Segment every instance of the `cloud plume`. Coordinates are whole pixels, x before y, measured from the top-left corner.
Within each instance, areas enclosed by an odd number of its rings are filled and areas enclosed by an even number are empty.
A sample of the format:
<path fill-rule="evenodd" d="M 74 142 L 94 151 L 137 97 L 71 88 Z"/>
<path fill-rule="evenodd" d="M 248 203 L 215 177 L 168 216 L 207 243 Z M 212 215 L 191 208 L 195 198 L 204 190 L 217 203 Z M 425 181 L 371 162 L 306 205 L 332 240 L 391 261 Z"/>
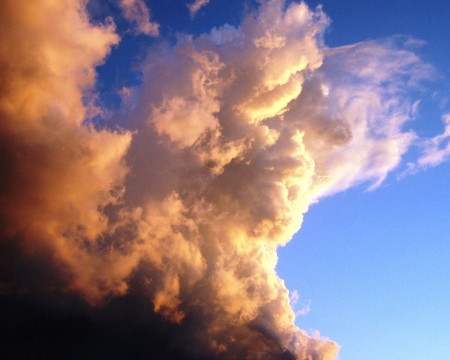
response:
<path fill-rule="evenodd" d="M 14 344 L 20 342 L 58 359 L 70 348 L 77 357 L 193 359 L 334 359 L 338 350 L 337 344 L 297 329 L 288 291 L 276 272 L 277 248 L 287 243 L 301 226 L 303 215 L 316 200 L 367 181 L 375 188 L 398 163 L 417 138 L 413 132 L 402 130 L 411 117 L 416 103 L 405 94 L 405 88 L 417 87 L 433 71 L 409 49 L 414 40 L 399 37 L 329 49 L 321 41 L 330 19 L 319 8 L 312 12 L 305 3 L 285 4 L 282 0 L 265 1 L 238 26 L 223 25 L 197 37 L 180 36 L 175 45 L 162 42 L 154 46 L 140 66 L 144 77 L 137 101 L 121 125 L 96 126 L 90 119 L 101 111 L 95 105 L 95 67 L 104 62 L 112 46 L 120 42 L 111 19 L 105 24 L 91 24 L 82 1 L 29 1 L 21 8 L 8 0 L 0 5 L 2 55 L 1 60 L 1 154 L 0 243 L 2 247 L 0 289 L 3 322 L 10 327 L 5 335 L 11 345 L 0 349 L 7 355 L 18 351 Z M 140 32 L 157 34 L 157 27 L 149 23 L 149 12 L 142 1 L 120 1 L 126 19 L 136 21 Z M 53 348 L 49 345 L 60 327 L 68 330 L 66 339 Z M 430 152 L 445 140 L 448 132 L 426 144 Z M 26 314 L 32 313 L 48 326 L 42 332 Z M 40 346 L 25 336 L 27 326 L 40 340 Z M 438 159 L 423 157 L 418 162 L 432 163 L 446 156 L 446 152 Z M 82 347 L 76 347 L 73 339 L 81 339 Z"/>

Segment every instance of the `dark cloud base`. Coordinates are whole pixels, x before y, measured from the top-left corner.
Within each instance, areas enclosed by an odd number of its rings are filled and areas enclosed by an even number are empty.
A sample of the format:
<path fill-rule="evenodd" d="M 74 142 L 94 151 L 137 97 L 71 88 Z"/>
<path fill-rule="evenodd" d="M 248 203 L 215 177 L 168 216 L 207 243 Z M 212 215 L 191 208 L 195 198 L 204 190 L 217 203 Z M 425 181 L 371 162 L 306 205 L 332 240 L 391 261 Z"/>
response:
<path fill-rule="evenodd" d="M 193 325 L 192 319 L 186 318 L 182 325 L 171 323 L 154 312 L 148 302 L 140 295 L 132 291 L 124 297 L 112 299 L 106 306 L 93 308 L 74 295 L 51 295 L 39 293 L 13 294 L 0 297 L 0 335 L 2 340 L 0 346 L 0 359 L 113 359 L 197 360 L 230 359 L 227 355 L 209 356 L 205 354 L 194 354 L 190 342 L 189 328 Z M 270 359 L 291 360 L 296 359 L 292 353 L 280 349 L 279 353 Z"/>
<path fill-rule="evenodd" d="M 181 326 L 168 323 L 141 302 L 139 298 L 132 295 L 113 300 L 105 307 L 92 309 L 77 299 L 70 296 L 59 296 L 52 298 L 38 294 L 29 294 L 25 295 L 11 295 L 0 298 L 0 317 L 2 325 L 0 332 L 2 340 L 0 347 L 0 358 L 5 359 L 185 359 L 213 359 L 209 357 L 189 355 L 176 342 L 183 342 L 181 337 L 173 336 L 181 332 Z"/>
<path fill-rule="evenodd" d="M 246 348 L 233 348 L 232 355 L 227 352 L 216 354 L 206 353 L 208 339 L 199 336 L 199 329 L 206 328 L 211 319 L 207 319 L 204 314 L 194 311 L 188 314 L 181 324 L 173 323 L 154 311 L 150 298 L 142 295 L 147 292 L 142 280 L 142 267 L 130 278 L 130 289 L 125 296 L 112 297 L 101 306 L 92 306 L 76 293 L 62 293 L 60 289 L 64 288 L 64 272 L 54 266 L 49 265 L 49 256 L 31 257 L 24 255 L 14 241 L 2 241 L 0 245 L 0 339 L 0 359 L 78 359 L 95 359 L 218 360 L 247 358 Z M 277 345 L 261 324 L 250 322 L 247 326 L 248 330 L 273 343 L 270 359 L 291 360 L 295 359 L 295 355 Z"/>
<path fill-rule="evenodd" d="M 58 290 L 64 283 L 60 269 L 52 268 L 45 256 L 37 258 L 24 256 L 14 241 L 2 241 L 0 248 L 0 284 L 2 284 L 0 300 L 0 359 L 129 359 L 208 360 L 213 358 L 188 353 L 189 345 L 185 343 L 183 333 L 185 325 L 181 326 L 170 322 L 154 312 L 150 299 L 143 297 L 136 285 L 126 296 L 111 299 L 103 306 L 93 307 L 76 294 L 71 293 L 63 294 Z"/>

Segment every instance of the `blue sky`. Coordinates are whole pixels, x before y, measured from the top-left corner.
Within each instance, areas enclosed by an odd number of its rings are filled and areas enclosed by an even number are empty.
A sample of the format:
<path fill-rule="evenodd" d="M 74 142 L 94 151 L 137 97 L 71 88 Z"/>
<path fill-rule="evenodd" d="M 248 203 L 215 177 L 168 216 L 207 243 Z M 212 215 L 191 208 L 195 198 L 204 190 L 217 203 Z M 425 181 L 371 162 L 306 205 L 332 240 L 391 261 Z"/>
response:
<path fill-rule="evenodd" d="M 280 261 L 277 269 L 290 289 L 297 289 L 300 295 L 299 305 L 311 301 L 311 312 L 296 319 L 301 328 L 320 330 L 323 335 L 334 339 L 341 345 L 340 358 L 349 360 L 390 358 L 395 359 L 447 359 L 450 348 L 448 341 L 450 312 L 449 307 L 450 244 L 449 240 L 450 194 L 448 183 L 450 168 L 447 162 L 438 167 L 398 180 L 393 174 L 374 192 L 366 192 L 363 186 L 327 198 L 312 206 L 306 215 L 301 230 L 285 248 L 280 250 Z M 414 125 L 418 132 L 427 136 L 441 130 L 440 115 L 449 107 L 440 105 L 440 100 L 448 98 L 450 62 L 450 54 L 446 49 L 450 35 L 449 23 L 450 5 L 443 1 L 424 2 L 416 1 L 322 1 L 323 8 L 333 21 L 325 40 L 328 46 L 338 46 L 398 34 L 411 35 L 427 42 L 419 52 L 422 58 L 434 65 L 440 75 L 437 81 L 429 85 L 431 90 L 425 97 L 419 117 Z M 317 2 L 309 2 L 313 7 Z"/>
<path fill-rule="evenodd" d="M 31 0 L 21 7 L 11 1 L 0 4 L 0 47 L 9 50 L 0 57 L 0 112 L 4 118 L 0 131 L 1 170 L 6 173 L 0 184 L 0 274 L 0 319 L 6 323 L 0 355 L 30 358 L 39 351 L 53 358 L 109 358 L 220 359 L 334 359 L 339 344 L 339 360 L 422 359 L 447 360 L 450 352 L 450 281 L 450 162 L 450 27 L 450 3 L 443 1 L 368 1 L 198 0 L 75 0 L 71 1 Z"/>
<path fill-rule="evenodd" d="M 357 188 L 324 200 L 313 206 L 307 213 L 301 230 L 287 246 L 280 250 L 279 274 L 285 278 L 290 289 L 298 289 L 300 296 L 297 309 L 311 300 L 310 311 L 306 316 L 298 316 L 297 323 L 301 328 L 321 330 L 322 335 L 335 339 L 341 346 L 341 359 L 377 359 L 384 356 L 400 359 L 422 359 L 429 356 L 438 359 L 445 359 L 448 351 L 449 315 L 448 303 L 449 299 L 448 282 L 450 247 L 448 240 L 449 192 L 447 183 L 449 167 L 443 165 L 425 173 L 417 174 L 398 182 L 394 179 L 372 192 L 364 192 L 364 188 Z"/>

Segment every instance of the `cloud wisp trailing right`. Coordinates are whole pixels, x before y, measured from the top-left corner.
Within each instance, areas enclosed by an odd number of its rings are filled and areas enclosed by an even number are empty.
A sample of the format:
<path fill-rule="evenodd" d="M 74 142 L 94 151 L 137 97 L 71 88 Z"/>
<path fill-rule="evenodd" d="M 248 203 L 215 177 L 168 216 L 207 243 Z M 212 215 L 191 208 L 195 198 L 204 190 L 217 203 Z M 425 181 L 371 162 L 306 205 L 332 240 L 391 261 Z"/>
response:
<path fill-rule="evenodd" d="M 99 114 L 93 89 L 96 66 L 105 61 L 111 48 L 120 41 L 113 24 L 91 24 L 82 1 L 58 3 L 34 0 L 27 3 L 26 12 L 8 1 L 0 6 L 1 25 L 7 33 L 0 41 L 6 49 L 26 37 L 30 41 L 1 56 L 2 65 L 1 114 L 2 195 L 0 199 L 1 297 L 5 310 L 19 306 L 44 313 L 50 323 L 65 324 L 87 345 L 74 353 L 89 358 L 107 353 L 112 358 L 131 353 L 141 357 L 203 359 L 333 359 L 339 350 L 335 342 L 305 333 L 295 326 L 288 290 L 276 273 L 277 248 L 287 243 L 301 226 L 302 216 L 314 201 L 368 181 L 374 189 L 400 162 L 404 154 L 419 141 L 415 132 L 402 130 L 413 117 L 417 102 L 407 92 L 432 76 L 433 70 L 413 53 L 414 40 L 397 37 L 331 49 L 322 42 L 329 20 L 320 8 L 313 11 L 304 3 L 285 3 L 281 0 L 264 1 L 237 26 L 224 25 L 199 36 L 179 36 L 175 45 L 162 40 L 148 50 L 148 56 L 142 61 L 143 83 L 125 121 L 101 127 L 90 120 L 90 113 Z M 136 24 L 137 32 L 156 36 L 159 30 L 143 1 L 120 1 L 126 19 Z M 445 134 L 425 142 L 425 152 L 416 166 L 434 165 L 445 158 L 448 151 L 439 149 L 449 135 Z M 24 314 L 21 322 L 5 316 L 10 343 L 39 344 L 26 338 L 20 325 L 30 320 Z M 73 328 L 74 318 L 62 316 L 58 306 L 69 309 L 84 320 Z M 50 331 L 40 334 L 31 324 L 43 347 L 56 335 Z M 127 309 L 125 319 L 118 315 L 118 309 Z M 34 21 L 30 14 L 40 14 L 41 23 Z M 61 30 L 54 34 L 48 24 Z M 3 352 L 18 350 L 12 345 Z M 74 351 L 69 339 L 66 345 Z"/>

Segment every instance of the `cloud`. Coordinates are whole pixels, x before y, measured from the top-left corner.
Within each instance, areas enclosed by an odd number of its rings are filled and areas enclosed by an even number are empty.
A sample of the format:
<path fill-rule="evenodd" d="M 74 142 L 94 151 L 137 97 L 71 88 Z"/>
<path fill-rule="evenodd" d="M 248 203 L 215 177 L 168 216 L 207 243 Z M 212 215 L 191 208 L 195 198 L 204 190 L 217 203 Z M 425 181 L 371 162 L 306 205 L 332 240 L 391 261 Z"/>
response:
<path fill-rule="evenodd" d="M 112 22 L 92 25 L 83 7 L 85 1 L 59 2 L 34 0 L 19 8 L 9 1 L 0 5 L 0 25 L 7 36 L 0 38 L 1 48 L 12 49 L 1 56 L 1 173 L 0 222 L 2 314 L 10 331 L 4 334 L 10 353 L 57 351 L 52 345 L 62 327 L 65 336 L 63 352 L 73 348 L 78 357 L 149 357 L 173 359 L 334 359 L 339 346 L 331 340 L 309 335 L 295 326 L 288 290 L 276 273 L 277 248 L 287 243 L 301 226 L 302 216 L 316 200 L 364 182 L 377 186 L 399 163 L 403 154 L 416 142 L 417 134 L 403 130 L 418 105 L 405 91 L 420 84 L 433 71 L 410 50 L 416 41 L 397 37 L 329 49 L 321 41 L 329 20 L 320 8 L 312 12 L 305 3 L 285 4 L 282 0 L 264 1 L 237 26 L 225 25 L 197 37 L 179 36 L 176 45 L 161 41 L 149 49 L 147 58 L 142 62 L 143 84 L 140 88 L 122 88 L 120 95 L 128 116 L 119 108 L 121 130 L 112 123 L 95 127 L 89 117 L 100 110 L 95 107 L 95 69 L 119 41 Z M 126 19 L 136 22 L 141 32 L 156 34 L 143 1 L 120 2 Z M 424 144 L 430 155 L 443 145 L 447 133 Z M 43 332 L 30 320 L 33 316 L 50 325 Z"/>
<path fill-rule="evenodd" d="M 302 315 L 302 316 L 306 315 L 310 312 L 311 304 L 311 300 L 308 301 L 307 304 L 303 305 L 302 309 L 298 310 L 294 310 L 300 298 L 300 295 L 299 295 L 297 290 L 294 290 L 290 295 L 290 304 L 292 308 L 294 311 L 296 317 Z"/>
<path fill-rule="evenodd" d="M 443 133 L 429 139 L 421 139 L 419 145 L 423 150 L 423 151 L 416 164 L 409 163 L 409 170 L 413 172 L 421 168 L 433 167 L 438 165 L 443 162 L 448 160 L 450 153 L 450 146 L 449 142 L 450 134 L 450 114 L 446 114 L 442 117 L 444 124 L 444 129 Z"/>
<path fill-rule="evenodd" d="M 417 103 L 407 95 L 409 90 L 420 88 L 420 82 L 433 76 L 433 70 L 430 65 L 424 63 L 408 48 L 412 42 L 410 38 L 392 37 L 392 38 L 365 42 L 335 49 L 327 50 L 323 66 L 311 77 L 306 85 L 311 91 L 304 91 L 292 105 L 292 110 L 287 116 L 294 121 L 300 121 L 307 126 L 309 131 L 305 131 L 305 144 L 309 144 L 316 164 L 316 174 L 321 176 L 323 183 L 317 185 L 318 197 L 342 191 L 361 182 L 372 181 L 371 189 L 377 186 L 386 178 L 388 173 L 398 166 L 402 157 L 414 143 L 417 137 L 413 131 L 403 131 L 405 124 L 412 120 Z"/>
<path fill-rule="evenodd" d="M 207 5 L 210 1 L 211 0 L 195 0 L 195 2 L 191 4 L 186 5 L 189 9 L 191 16 L 192 17 L 196 16 L 195 15 L 202 7 Z"/>
<path fill-rule="evenodd" d="M 146 35 L 155 36 L 159 36 L 159 24 L 155 23 L 150 20 L 150 12 L 148 8 L 143 0 L 120 0 L 120 6 L 123 12 L 124 17 L 129 21 L 136 23 L 136 29 L 137 33 L 141 33 Z"/>
<path fill-rule="evenodd" d="M 3 53 L 1 59 L 1 70 L 2 84 L 0 110 L 2 114 L 1 137 L 2 164 L 1 233 L 2 239 L 14 239 L 30 255 L 46 254 L 51 262 L 63 267 L 73 276 L 67 286 L 75 289 L 82 288 L 89 293 L 85 285 L 91 282 L 92 273 L 103 268 L 100 259 L 90 257 L 86 249 L 94 245 L 98 237 L 107 227 L 107 219 L 102 210 L 106 205 L 116 203 L 120 194 L 120 185 L 128 169 L 122 161 L 131 140 L 130 133 L 124 132 L 98 130 L 83 124 L 89 112 L 95 111 L 92 105 L 83 103 L 83 97 L 90 92 L 95 82 L 95 67 L 103 62 L 111 47 L 119 41 L 113 23 L 92 26 L 83 8 L 85 1 L 77 1 L 56 3 L 52 1 L 30 1 L 19 8 L 9 1 L 1 5 L 3 35 L 0 41 L 2 48 L 10 50 Z M 90 298 L 93 302 L 101 296 L 97 287 Z"/>

